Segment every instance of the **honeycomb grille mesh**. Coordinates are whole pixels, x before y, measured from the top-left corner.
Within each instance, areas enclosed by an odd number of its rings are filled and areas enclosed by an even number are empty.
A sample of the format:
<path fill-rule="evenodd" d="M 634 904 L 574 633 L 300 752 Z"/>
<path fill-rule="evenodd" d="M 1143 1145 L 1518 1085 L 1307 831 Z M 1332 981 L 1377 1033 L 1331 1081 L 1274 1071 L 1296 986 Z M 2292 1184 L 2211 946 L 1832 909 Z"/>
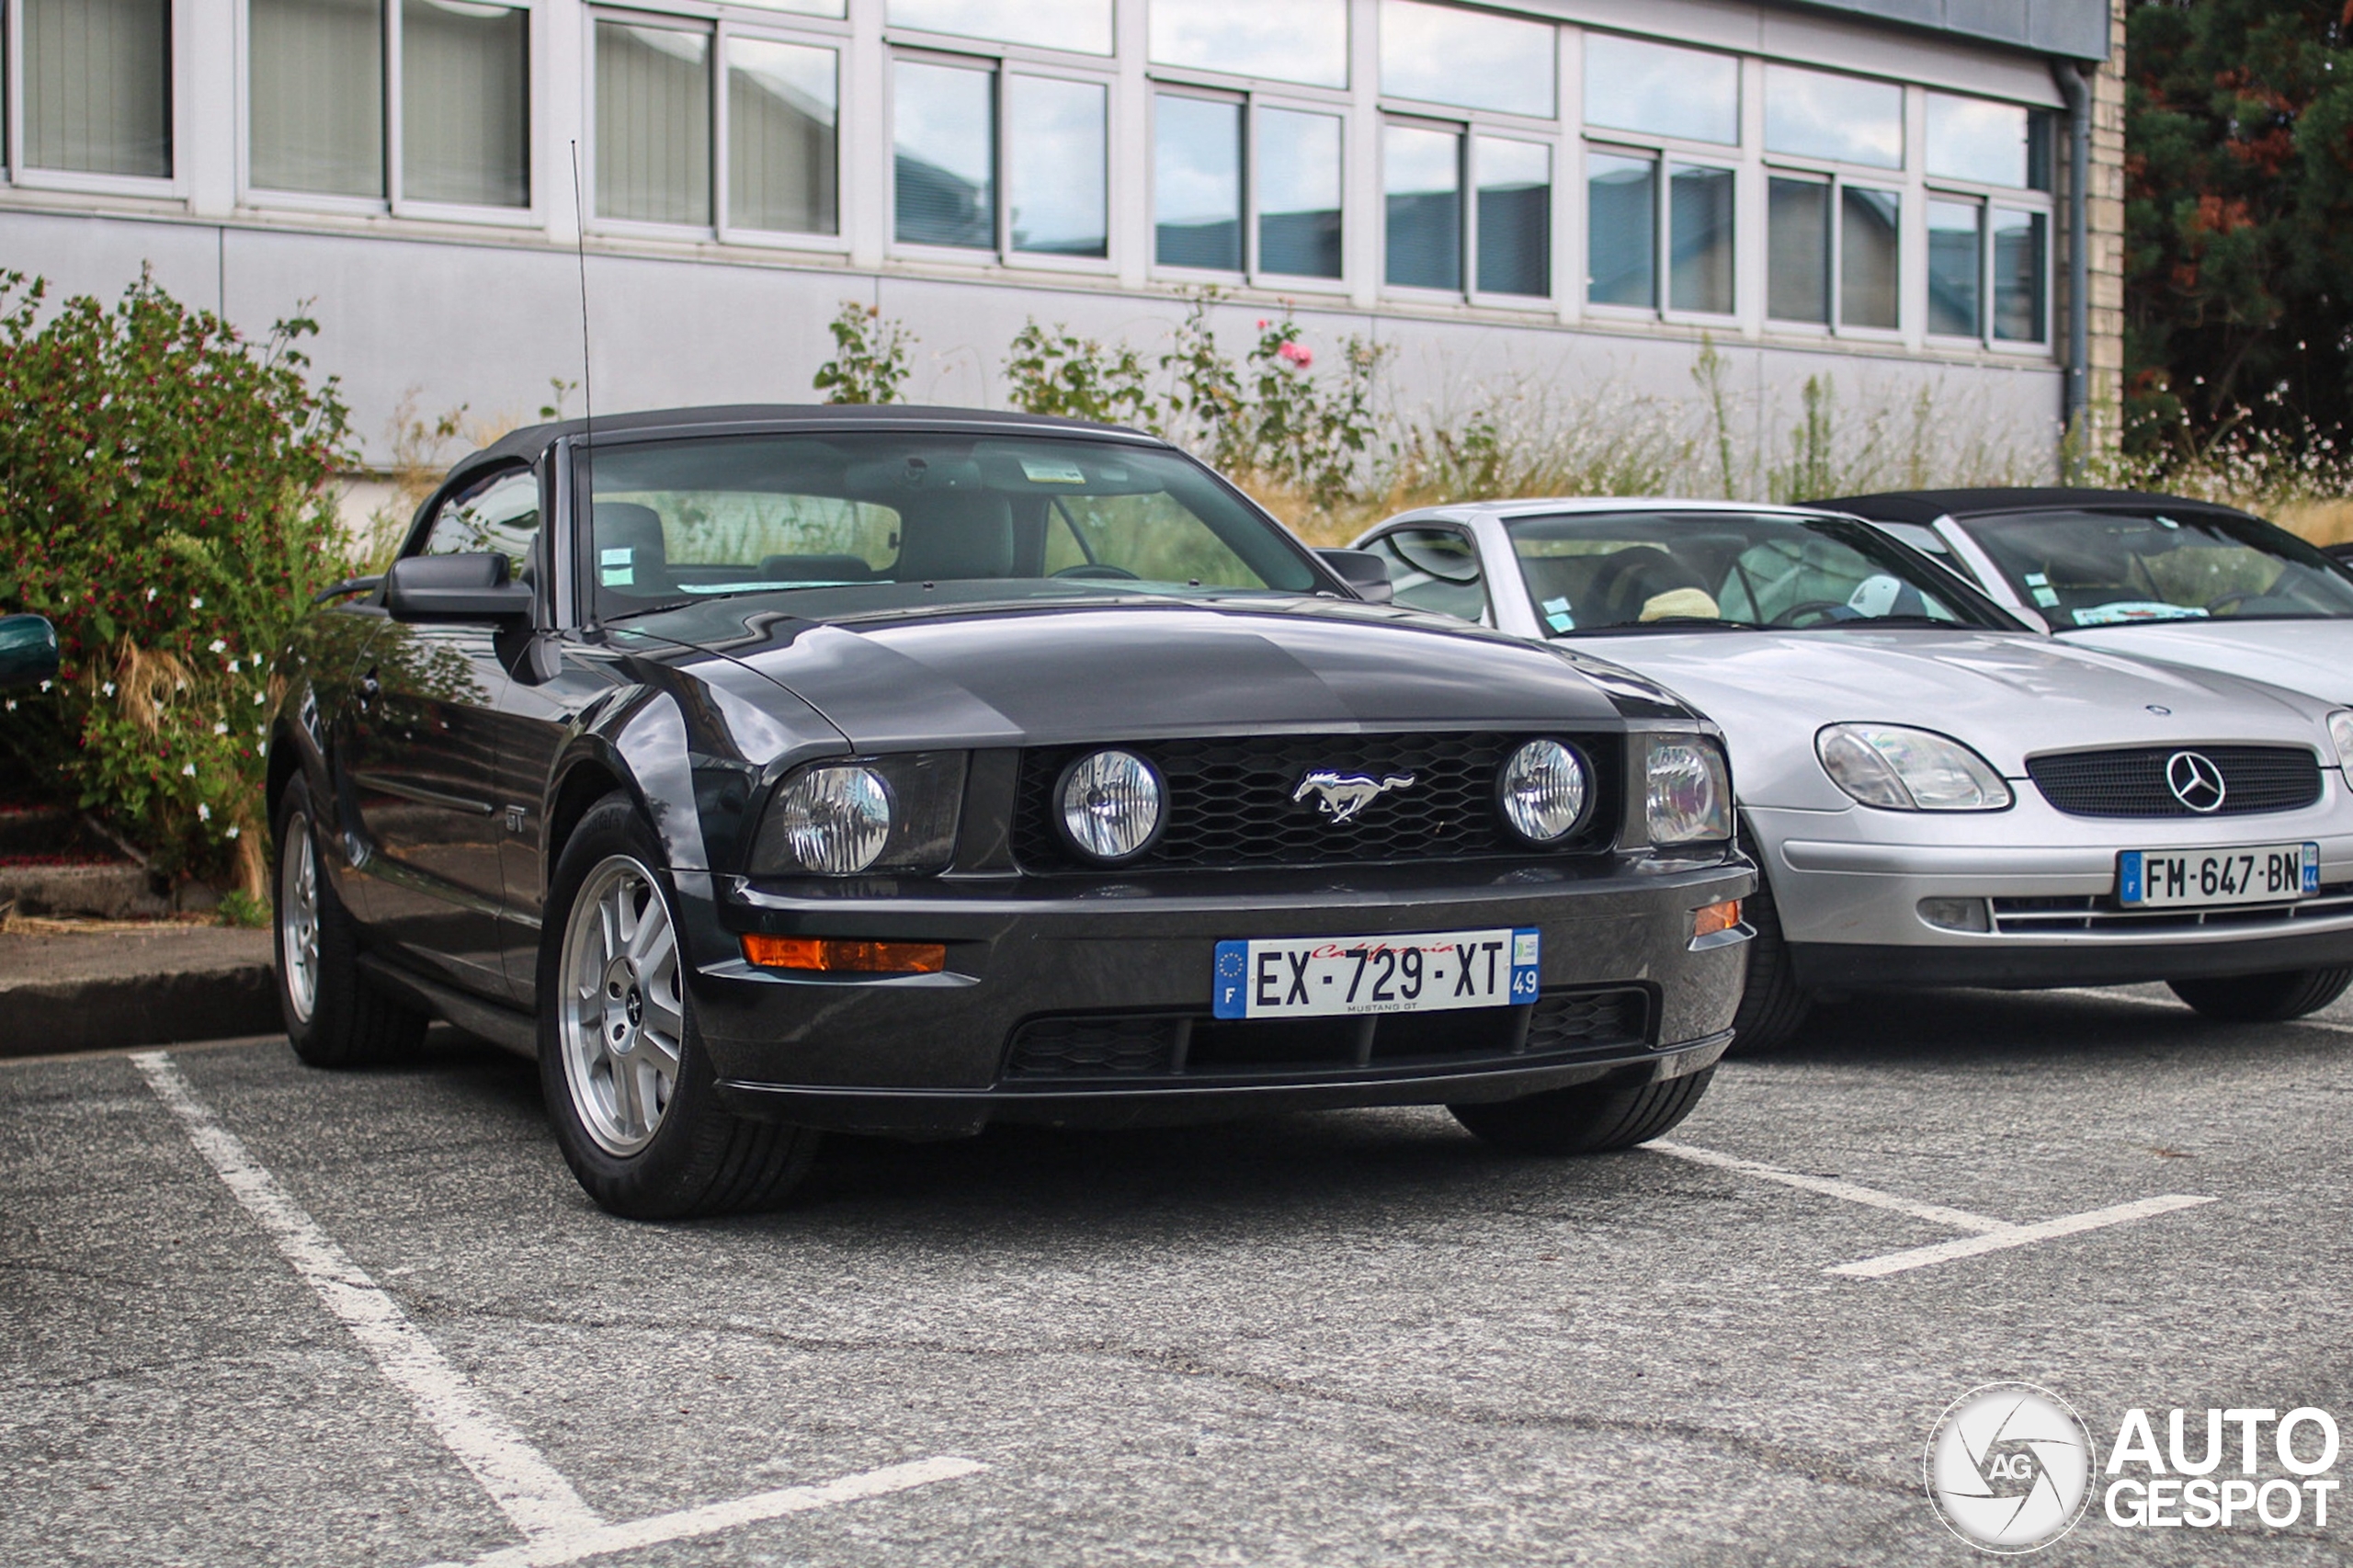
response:
<path fill-rule="evenodd" d="M 1532 853 L 1506 829 L 1494 798 L 1497 769 L 1526 735 L 1468 733 L 1400 735 L 1241 736 L 1137 743 L 1128 746 L 1154 763 L 1166 781 L 1168 818 L 1158 842 L 1129 869 L 1205 869 L 1380 863 Z M 1026 871 L 1092 869 L 1070 853 L 1055 827 L 1054 788 L 1067 764 L 1097 747 L 1037 748 L 1024 754 L 1012 841 L 1014 856 Z M 1563 736 L 1586 755 L 1596 799 L 1566 849 L 1605 846 L 1615 821 L 1619 748 L 1615 736 Z M 1325 769 L 1379 779 L 1411 776 L 1412 785 L 1384 791 L 1345 823 L 1324 813 L 1316 796 L 1294 800 L 1305 775 Z"/>
<path fill-rule="evenodd" d="M 2322 782 L 2315 753 L 2298 747 L 2219 746 L 2187 748 L 2165 746 L 2114 749 L 2044 755 L 2028 759 L 2028 772 L 2051 804 L 2063 813 L 2090 818 L 2175 818 L 2242 815 L 2292 810 L 2311 805 L 2320 798 Z M 2214 764 L 2225 785 L 2224 801 L 2215 812 L 2195 812 L 2174 794 L 2167 782 L 2168 764 L 2186 748 Z"/>

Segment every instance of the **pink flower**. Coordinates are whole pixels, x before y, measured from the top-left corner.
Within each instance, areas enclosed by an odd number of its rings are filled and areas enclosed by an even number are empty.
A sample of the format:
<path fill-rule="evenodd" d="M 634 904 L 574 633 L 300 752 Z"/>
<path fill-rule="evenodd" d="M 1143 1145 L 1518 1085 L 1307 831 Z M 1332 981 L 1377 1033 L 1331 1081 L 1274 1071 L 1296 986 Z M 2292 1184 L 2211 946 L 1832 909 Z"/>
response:
<path fill-rule="evenodd" d="M 1262 332 L 1266 330 L 1268 324 L 1267 319 L 1260 318 L 1256 324 L 1256 329 Z"/>
<path fill-rule="evenodd" d="M 1313 353 L 1306 346 L 1293 341 L 1286 341 L 1278 349 L 1278 357 L 1303 369 L 1308 369 L 1313 363 Z"/>

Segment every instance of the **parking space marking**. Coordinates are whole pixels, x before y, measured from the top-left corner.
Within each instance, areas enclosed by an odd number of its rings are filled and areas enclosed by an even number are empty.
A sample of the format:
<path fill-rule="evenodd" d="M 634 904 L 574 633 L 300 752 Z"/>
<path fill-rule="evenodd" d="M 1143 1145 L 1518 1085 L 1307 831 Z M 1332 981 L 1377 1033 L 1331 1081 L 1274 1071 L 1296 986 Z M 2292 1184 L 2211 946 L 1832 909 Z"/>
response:
<path fill-rule="evenodd" d="M 1923 1267 L 2122 1223 L 2216 1201 L 2211 1196 L 2165 1195 L 2037 1222 L 2009 1226 L 1996 1232 L 1977 1234 L 1828 1268 L 1827 1273 L 1852 1278 L 1876 1278 Z"/>
<path fill-rule="evenodd" d="M 2008 1228 L 2009 1222 L 1935 1204 L 1922 1203 L 1835 1178 L 1818 1176 L 1745 1161 L 1706 1149 L 1664 1141 L 1654 1141 L 1643 1146 L 1651 1151 L 1860 1204 L 1890 1210 L 1949 1228 L 1975 1233 L 1995 1233 Z"/>
<path fill-rule="evenodd" d="M 1877 1278 L 1919 1267 L 2089 1231 L 2216 1201 L 2209 1196 L 2169 1194 L 2040 1221 L 2016 1223 L 1943 1206 L 1920 1202 L 1838 1179 L 1794 1172 L 1681 1143 L 1656 1140 L 1642 1147 L 1676 1158 L 1905 1215 L 1971 1233 L 1957 1239 L 1824 1269 L 1825 1273 L 1850 1278 Z"/>
<path fill-rule="evenodd" d="M 957 1456 L 937 1457 L 842 1478 L 821 1485 L 791 1487 L 620 1524 L 608 1524 L 523 1436 L 494 1411 L 460 1371 L 449 1364 L 385 1291 L 343 1251 L 196 1095 L 166 1051 L 144 1051 L 130 1055 L 158 1100 L 177 1118 L 199 1153 L 331 1312 L 349 1329 L 381 1373 L 413 1401 L 419 1414 L 527 1540 L 475 1560 L 478 1568 L 516 1568 L 568 1563 L 626 1549 L 716 1533 L 782 1516 L 872 1497 L 977 1472 L 986 1466 Z"/>

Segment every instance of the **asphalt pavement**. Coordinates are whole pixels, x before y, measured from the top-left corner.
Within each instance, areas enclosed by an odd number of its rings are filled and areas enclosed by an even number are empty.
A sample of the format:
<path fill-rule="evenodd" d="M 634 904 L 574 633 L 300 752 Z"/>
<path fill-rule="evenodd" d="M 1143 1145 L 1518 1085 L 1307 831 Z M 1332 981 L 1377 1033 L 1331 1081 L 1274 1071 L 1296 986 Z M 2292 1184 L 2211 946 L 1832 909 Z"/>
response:
<path fill-rule="evenodd" d="M 2196 1445 L 2208 1410 L 2322 1408 L 2353 1423 L 2353 1006 L 2298 1026 L 2217 1027 L 2144 990 L 2032 996 L 1956 992 L 1839 1006 L 1787 1053 L 1729 1064 L 1670 1150 L 1549 1162 L 1491 1153 L 1437 1110 L 1338 1112 L 1188 1130 L 1076 1134 L 1011 1129 L 928 1146 L 837 1139 L 791 1208 L 755 1218 L 665 1227 L 612 1221 L 588 1206 L 555 1153 L 529 1065 L 443 1032 L 418 1066 L 336 1075 L 301 1068 L 279 1040 L 0 1063 L 0 1330 L 8 1347 L 0 1408 L 0 1561 L 11 1564 L 1939 1564 L 1983 1560 L 1941 1523 L 1922 1485 L 1922 1450 L 1941 1411 L 1976 1385 L 2018 1379 L 2072 1403 L 2105 1458 L 2129 1409 L 2188 1407 Z M 2340 1563 L 2353 1551 L 2353 1498 L 2328 1525 L 2120 1528 L 2100 1498 L 2038 1562 Z"/>

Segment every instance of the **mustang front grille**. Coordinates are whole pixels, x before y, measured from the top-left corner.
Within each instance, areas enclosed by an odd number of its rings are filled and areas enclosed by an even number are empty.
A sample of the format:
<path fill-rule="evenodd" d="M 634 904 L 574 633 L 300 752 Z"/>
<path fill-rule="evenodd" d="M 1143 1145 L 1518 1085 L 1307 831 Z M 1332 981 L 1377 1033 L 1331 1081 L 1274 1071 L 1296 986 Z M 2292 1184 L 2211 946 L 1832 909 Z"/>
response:
<path fill-rule="evenodd" d="M 1224 869 L 1396 862 L 1538 853 L 1508 833 L 1495 800 L 1497 769 L 1529 735 L 1483 733 L 1239 736 L 1118 744 L 1151 760 L 1167 784 L 1167 824 L 1152 848 L 1124 869 Z M 1024 869 L 1035 872 L 1096 869 L 1072 854 L 1056 828 L 1054 788 L 1067 764 L 1098 746 L 1036 748 L 1023 754 L 1011 849 Z M 1589 850 L 1610 843 L 1620 816 L 1620 742 L 1616 734 L 1561 734 L 1587 755 L 1596 795 L 1585 824 L 1563 848 Z M 1345 820 L 1335 819 L 1313 792 L 1297 799 L 1303 778 L 1320 770 L 1384 780 L 1410 776 L 1412 784 L 1383 790 Z"/>
<path fill-rule="evenodd" d="M 2232 816 L 2292 810 L 2311 805 L 2321 797 L 2322 780 L 2316 754 L 2305 748 L 2250 746 L 2159 746 L 2051 754 L 2028 759 L 2027 771 L 2052 805 L 2066 814 L 2097 818 L 2185 818 L 2201 815 Z M 2176 756 L 2186 755 L 2204 758 L 2224 786 L 2220 807 L 2209 812 L 2195 811 L 2170 787 L 2168 772 Z M 2184 778 L 2194 781 L 2197 776 L 2185 770 Z"/>
<path fill-rule="evenodd" d="M 1638 986 L 1549 993 L 1529 1006 L 1287 1020 L 1219 1021 L 1209 1014 L 1106 1015 L 1033 1018 L 1017 1027 L 1009 1041 L 1004 1075 L 1008 1082 L 1226 1078 L 1326 1074 L 1351 1075 L 1391 1069 L 1574 1058 L 1648 1047 L 1652 1031 L 1651 994 Z"/>

